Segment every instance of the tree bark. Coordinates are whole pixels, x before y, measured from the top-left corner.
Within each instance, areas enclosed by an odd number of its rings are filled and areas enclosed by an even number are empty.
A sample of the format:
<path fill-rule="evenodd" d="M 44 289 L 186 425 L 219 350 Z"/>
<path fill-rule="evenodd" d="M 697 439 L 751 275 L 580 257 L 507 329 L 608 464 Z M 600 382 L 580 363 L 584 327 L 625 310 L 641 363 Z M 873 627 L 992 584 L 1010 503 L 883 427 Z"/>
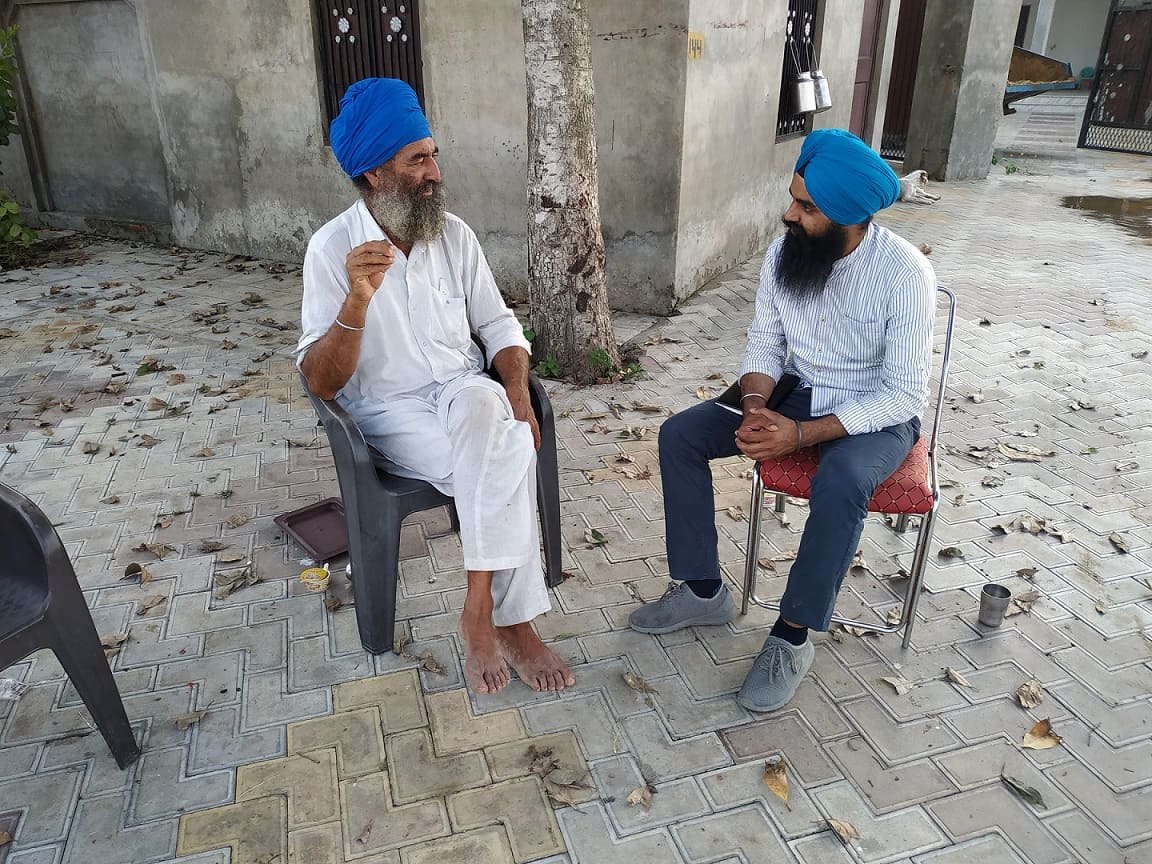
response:
<path fill-rule="evenodd" d="M 562 373 L 583 384 L 614 377 L 620 373 L 620 359 L 611 324 L 604 271 L 604 250 L 597 186 L 597 154 L 594 117 L 594 93 L 590 49 L 590 29 L 584 0 L 522 0 L 528 104 L 528 208 L 529 290 L 534 359 L 538 363 L 551 357 Z"/>

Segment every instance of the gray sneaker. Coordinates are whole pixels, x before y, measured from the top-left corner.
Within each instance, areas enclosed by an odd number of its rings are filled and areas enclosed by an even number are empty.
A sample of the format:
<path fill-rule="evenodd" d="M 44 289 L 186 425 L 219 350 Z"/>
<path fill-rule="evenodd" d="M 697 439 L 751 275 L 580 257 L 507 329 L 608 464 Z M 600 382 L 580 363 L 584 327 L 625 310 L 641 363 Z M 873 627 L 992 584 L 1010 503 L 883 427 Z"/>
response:
<path fill-rule="evenodd" d="M 770 636 L 765 641 L 761 651 L 755 659 L 737 697 L 738 704 L 752 711 L 761 712 L 773 711 L 784 706 L 791 700 L 804 676 L 811 667 L 814 659 L 814 648 L 810 640 L 797 647 L 778 637 Z"/>
<path fill-rule="evenodd" d="M 736 609 L 727 585 L 722 583 L 715 597 L 704 599 L 696 596 L 684 582 L 673 581 L 659 600 L 645 604 L 631 613 L 629 617 L 629 624 L 632 629 L 642 633 L 655 634 L 670 633 L 693 625 L 719 625 L 727 623 L 736 617 Z"/>

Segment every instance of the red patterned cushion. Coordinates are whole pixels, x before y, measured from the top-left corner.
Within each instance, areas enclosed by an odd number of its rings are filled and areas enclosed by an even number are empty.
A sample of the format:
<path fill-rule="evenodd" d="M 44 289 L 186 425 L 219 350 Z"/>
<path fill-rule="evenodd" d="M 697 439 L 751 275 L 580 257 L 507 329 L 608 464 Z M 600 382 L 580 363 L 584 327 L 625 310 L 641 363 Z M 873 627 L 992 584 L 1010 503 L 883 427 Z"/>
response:
<path fill-rule="evenodd" d="M 926 440 L 921 438 L 912 449 L 902 465 L 877 488 L 869 503 L 869 511 L 890 514 L 923 514 L 932 511 L 933 495 L 929 475 L 928 448 Z M 810 498 L 811 480 L 818 467 L 817 449 L 812 446 L 782 459 L 760 463 L 761 478 L 766 490 L 800 498 Z"/>

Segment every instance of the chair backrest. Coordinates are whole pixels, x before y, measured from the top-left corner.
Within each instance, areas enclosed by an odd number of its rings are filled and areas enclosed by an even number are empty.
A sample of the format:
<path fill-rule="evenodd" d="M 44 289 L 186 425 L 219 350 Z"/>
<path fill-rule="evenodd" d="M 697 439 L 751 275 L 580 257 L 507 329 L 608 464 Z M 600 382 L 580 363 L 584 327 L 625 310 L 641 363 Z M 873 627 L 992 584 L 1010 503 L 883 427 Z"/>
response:
<path fill-rule="evenodd" d="M 928 456 L 931 485 L 935 502 L 939 502 L 939 477 L 937 455 L 937 450 L 940 425 L 943 413 L 948 376 L 950 368 L 950 358 L 954 326 L 956 300 L 953 291 L 942 285 L 937 285 L 937 296 L 943 298 L 945 305 L 945 322 L 944 343 L 941 350 L 942 356 L 931 430 L 928 441 Z"/>
<path fill-rule="evenodd" d="M 41 510 L 29 499 L 10 487 L 0 484 L 0 546 L 3 550 L 3 562 L 0 566 L 0 578 L 13 585 L 19 585 L 25 590 L 47 594 L 51 589 L 50 573 L 55 569 L 51 565 L 58 556 L 67 556 L 51 523 Z"/>

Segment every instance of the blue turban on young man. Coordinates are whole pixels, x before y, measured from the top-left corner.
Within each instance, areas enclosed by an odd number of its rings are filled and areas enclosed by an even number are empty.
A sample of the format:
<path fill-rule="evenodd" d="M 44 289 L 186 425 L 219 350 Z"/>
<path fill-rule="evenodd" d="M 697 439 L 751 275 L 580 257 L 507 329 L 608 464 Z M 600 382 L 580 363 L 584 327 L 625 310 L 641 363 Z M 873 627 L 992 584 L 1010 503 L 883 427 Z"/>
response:
<path fill-rule="evenodd" d="M 847 131 L 838 129 L 822 129 L 811 132 L 805 140 L 794 171 L 803 176 L 808 195 L 821 212 L 832 221 L 844 225 L 859 224 L 899 199 L 900 187 L 897 175 L 881 157 L 858 137 Z"/>
<path fill-rule="evenodd" d="M 431 130 L 414 91 L 406 82 L 392 78 L 367 78 L 352 84 L 341 99 L 339 115 L 331 122 L 330 143 L 339 164 L 349 177 L 356 178 L 388 161 L 405 145 L 431 137 Z"/>

